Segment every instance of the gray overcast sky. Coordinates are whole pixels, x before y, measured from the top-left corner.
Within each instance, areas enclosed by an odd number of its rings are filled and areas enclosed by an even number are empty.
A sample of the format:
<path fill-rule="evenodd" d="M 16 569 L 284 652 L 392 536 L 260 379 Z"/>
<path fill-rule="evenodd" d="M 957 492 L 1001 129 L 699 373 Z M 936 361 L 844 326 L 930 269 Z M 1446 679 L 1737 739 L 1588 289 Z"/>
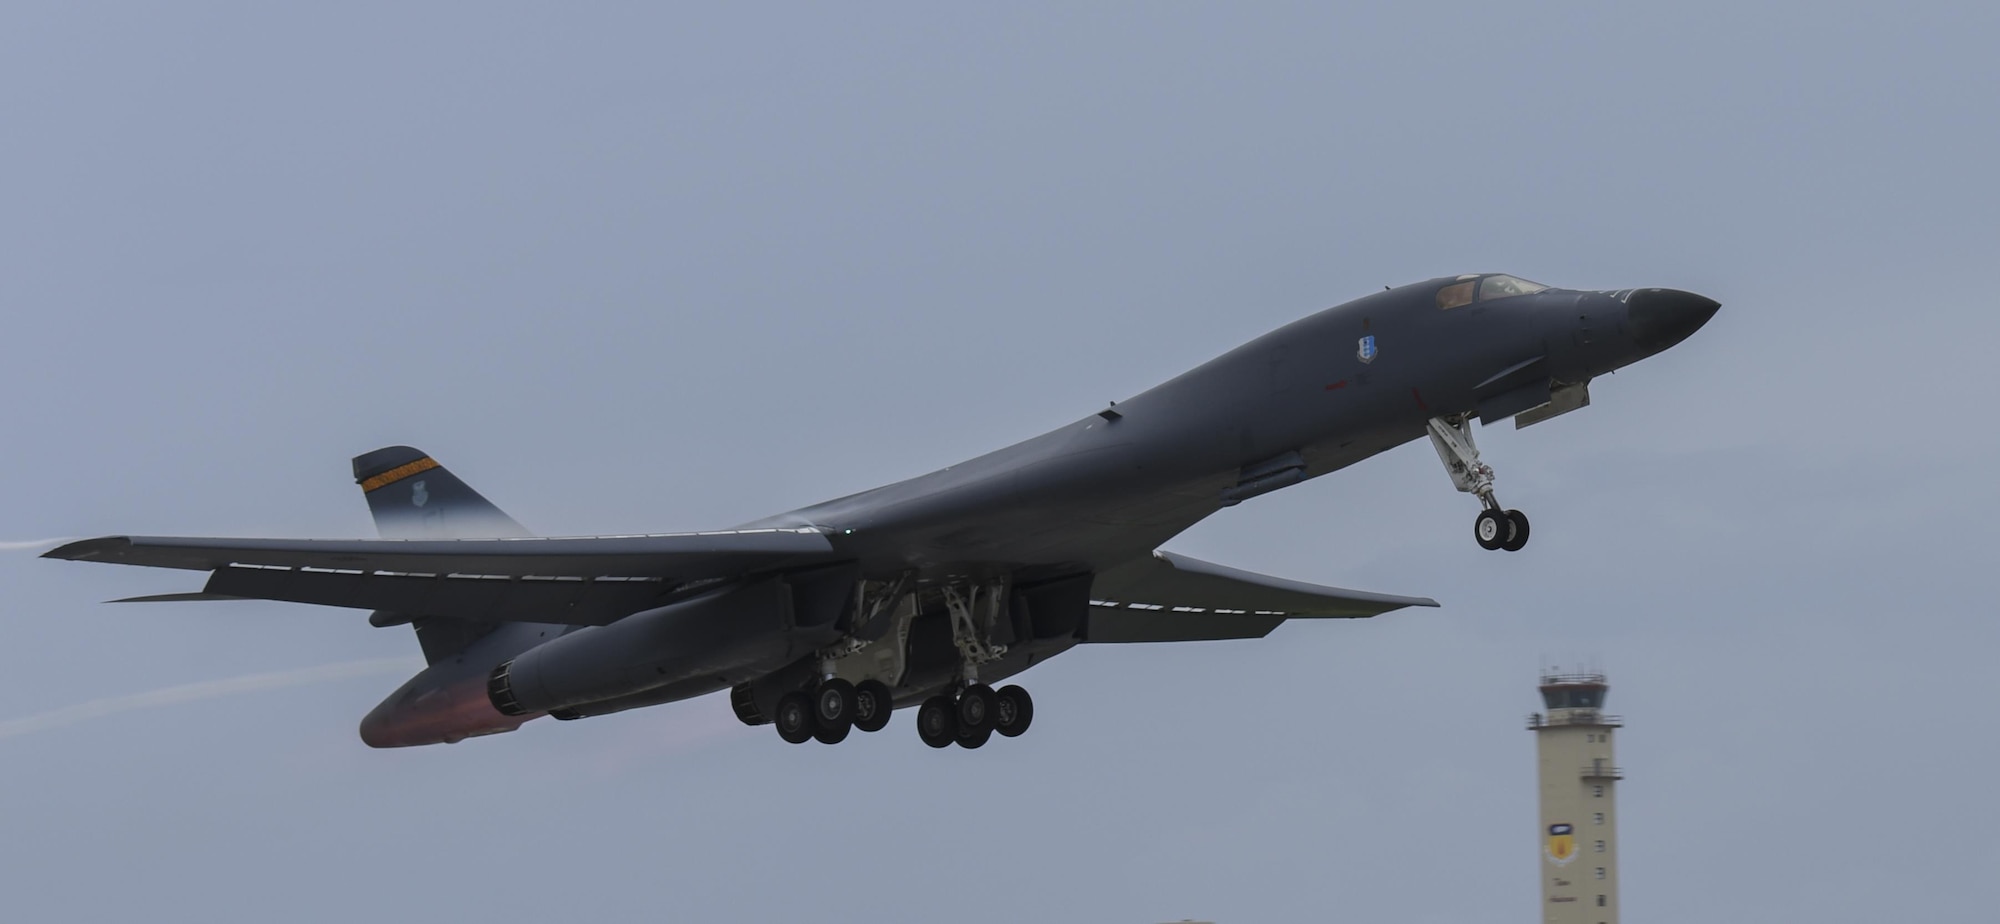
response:
<path fill-rule="evenodd" d="M 835 748 L 786 746 L 713 698 L 439 748 L 370 751 L 354 727 L 401 675 L 345 669 L 200 689 L 235 693 L 0 735 L 0 916 L 10 920 L 925 920 L 1528 921 L 1538 907 L 1532 740 L 1522 727 L 1538 665 L 1597 660 L 1630 727 L 1621 745 L 1625 909 L 1628 920 L 1981 920 L 2000 902 L 1994 654 L 1993 309 L 1999 18 L 1991 4 L 1427 4 L 1351 13 L 1324 4 L 863 6 L 8 4 L 0 32 L 0 541 L 112 533 L 369 536 L 347 458 L 390 442 L 421 445 L 532 527 L 551 534 L 720 527 L 933 469 L 1074 419 L 1298 316 L 1389 285 L 1460 271 L 1505 271 L 1568 287 L 1679 286 L 1719 298 L 1724 311 L 1688 344 L 1596 384 L 1593 408 L 1528 430 L 1481 433 L 1504 499 L 1534 516 L 1535 544 L 1511 557 L 1473 546 L 1472 513 L 1423 444 L 1223 513 L 1170 547 L 1243 568 L 1444 602 L 1362 623 L 1286 625 L 1266 641 L 1077 651 L 1024 676 L 1039 705 L 1034 733 L 974 752 L 924 749 L 907 720 Z M 256 603 L 102 607 L 117 595 L 194 589 L 198 575 L 53 563 L 5 550 L 0 722 L 154 690 L 416 654 L 408 629 L 371 630 L 358 612 Z"/>

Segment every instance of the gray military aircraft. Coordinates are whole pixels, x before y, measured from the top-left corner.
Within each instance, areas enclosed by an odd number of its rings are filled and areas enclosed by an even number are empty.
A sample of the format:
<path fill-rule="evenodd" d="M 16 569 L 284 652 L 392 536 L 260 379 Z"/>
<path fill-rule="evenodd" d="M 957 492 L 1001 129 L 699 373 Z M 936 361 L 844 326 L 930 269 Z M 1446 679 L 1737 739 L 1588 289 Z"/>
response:
<path fill-rule="evenodd" d="M 1718 302 L 1676 289 L 1562 290 L 1495 273 L 1446 277 L 1376 293 L 1296 321 L 1152 389 L 1043 435 L 940 471 L 723 531 L 538 539 L 426 454 L 400 445 L 357 456 L 352 465 L 383 539 L 320 540 L 106 537 L 65 544 L 46 557 L 210 571 L 204 590 L 134 600 L 260 599 L 370 609 L 374 626 L 412 625 L 429 664 L 363 719 L 360 737 L 372 747 L 414 746 L 509 731 L 540 715 L 576 720 L 728 690 L 736 715 L 747 724 L 773 724 L 786 741 L 840 742 L 854 729 L 879 731 L 895 708 L 916 704 L 918 733 L 927 745 L 975 747 L 1028 729 L 1034 703 L 1020 686 L 989 686 L 1079 644 L 1260 638 L 1289 618 L 1366 617 L 1434 600 L 1339 589 L 1254 574 L 1159 550 L 1159 545 L 1224 507 L 1322 475 L 1427 434 L 1456 487 L 1480 500 L 1473 534 L 1484 549 L 1520 550 L 1529 538 L 1528 518 L 1501 505 L 1473 438 L 1472 420 L 1528 425 L 1587 405 L 1589 380 L 1679 343 L 1716 313 Z"/>

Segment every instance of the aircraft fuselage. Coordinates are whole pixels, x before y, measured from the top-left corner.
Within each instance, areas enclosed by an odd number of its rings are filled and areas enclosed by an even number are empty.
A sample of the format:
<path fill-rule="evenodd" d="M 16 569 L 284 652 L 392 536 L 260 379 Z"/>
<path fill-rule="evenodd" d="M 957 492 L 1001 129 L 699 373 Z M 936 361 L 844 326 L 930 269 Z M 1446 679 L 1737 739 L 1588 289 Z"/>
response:
<path fill-rule="evenodd" d="M 1477 413 L 1482 402 L 1481 385 L 1510 368 L 1541 360 L 1526 378 L 1574 386 L 1677 343 L 1714 313 L 1713 301 L 1673 290 L 1545 290 L 1440 308 L 1439 291 L 1482 277 L 1446 277 L 1375 293 L 1288 324 L 1154 388 L 1051 432 L 936 472 L 749 524 L 822 527 L 872 573 L 914 568 L 937 574 L 1001 567 L 1051 572 L 1098 568 L 1144 554 L 1232 502 L 1231 491 L 1264 469 L 1277 471 L 1276 487 L 1327 474 L 1424 435 L 1428 419 Z"/>

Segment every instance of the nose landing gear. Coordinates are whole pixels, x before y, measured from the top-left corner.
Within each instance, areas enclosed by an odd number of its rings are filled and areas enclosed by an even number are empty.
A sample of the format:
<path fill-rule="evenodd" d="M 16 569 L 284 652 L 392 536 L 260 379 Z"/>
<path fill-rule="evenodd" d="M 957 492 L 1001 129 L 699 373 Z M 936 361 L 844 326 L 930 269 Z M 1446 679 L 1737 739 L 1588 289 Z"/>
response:
<path fill-rule="evenodd" d="M 1490 550 L 1520 551 L 1527 542 L 1530 530 L 1528 518 L 1518 510 L 1503 509 L 1493 494 L 1494 471 L 1482 461 L 1471 431 L 1470 418 L 1462 416 L 1432 418 L 1426 423 L 1429 436 L 1455 487 L 1461 492 L 1474 494 L 1484 507 L 1474 523 L 1475 540 L 1482 548 Z"/>

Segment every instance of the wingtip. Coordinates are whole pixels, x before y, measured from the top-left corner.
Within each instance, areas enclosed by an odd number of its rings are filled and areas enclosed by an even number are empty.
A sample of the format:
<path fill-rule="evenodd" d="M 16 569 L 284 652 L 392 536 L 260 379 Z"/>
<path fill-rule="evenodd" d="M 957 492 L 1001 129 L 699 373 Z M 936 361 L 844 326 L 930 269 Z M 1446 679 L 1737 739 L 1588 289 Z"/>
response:
<path fill-rule="evenodd" d="M 187 593 L 168 593 L 137 596 L 104 601 L 108 603 L 198 602 L 248 599 L 238 596 L 200 592 L 189 592 Z"/>
<path fill-rule="evenodd" d="M 111 536 L 75 541 L 61 545 L 42 554 L 42 558 L 77 561 L 102 560 L 116 557 L 132 547 L 132 539 L 126 536 Z"/>

